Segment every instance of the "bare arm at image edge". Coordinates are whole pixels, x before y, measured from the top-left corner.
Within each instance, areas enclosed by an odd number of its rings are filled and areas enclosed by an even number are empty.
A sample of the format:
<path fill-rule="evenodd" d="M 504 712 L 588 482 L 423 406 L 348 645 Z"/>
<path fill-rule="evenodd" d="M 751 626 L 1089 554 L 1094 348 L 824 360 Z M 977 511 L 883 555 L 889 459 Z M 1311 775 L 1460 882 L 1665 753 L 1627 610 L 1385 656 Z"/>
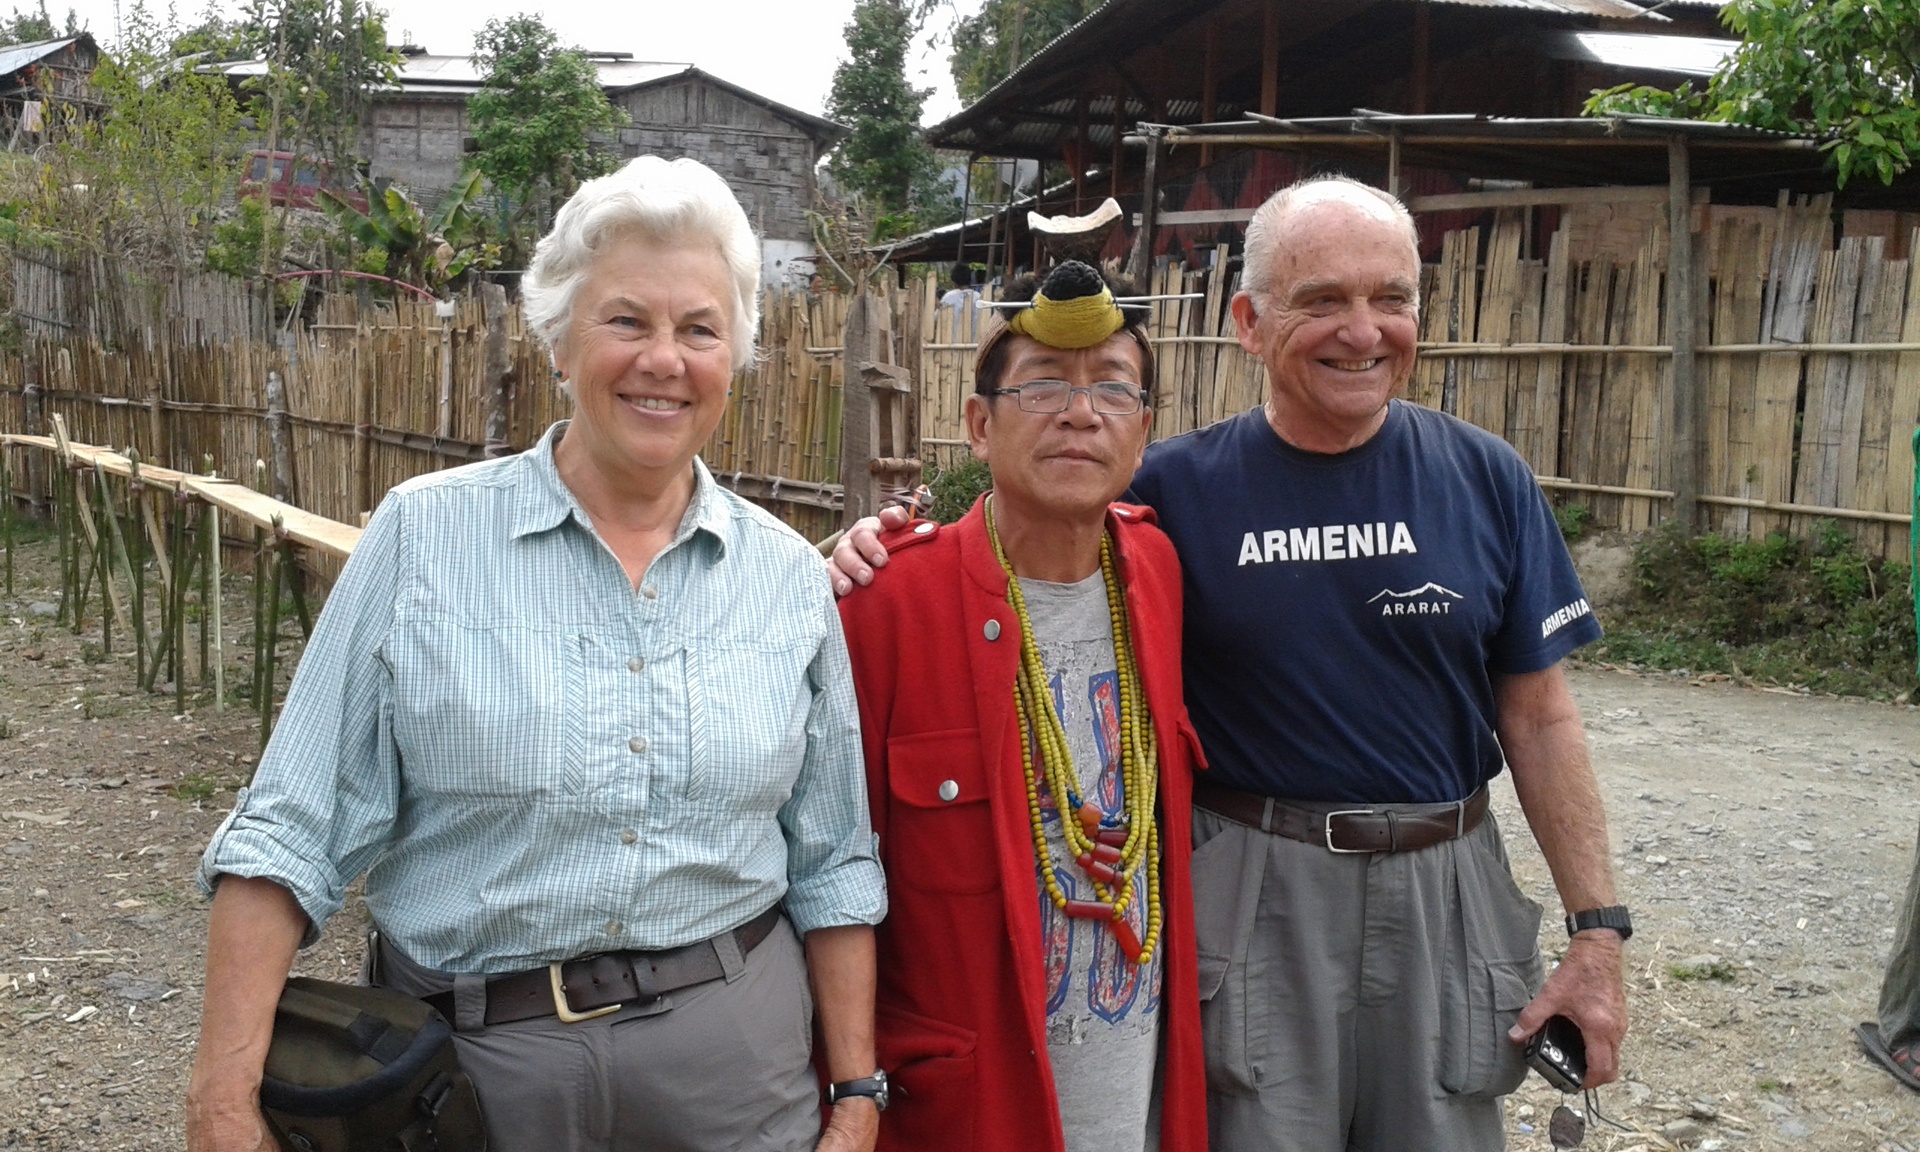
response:
<path fill-rule="evenodd" d="M 1567 913 L 1617 904 L 1604 808 L 1590 762 L 1583 726 L 1560 663 L 1536 672 L 1497 677 L 1498 732 L 1521 807 L 1550 870 Z M 1521 1043 L 1554 1015 L 1565 1015 L 1579 1024 L 1587 1047 L 1587 1086 L 1598 1086 L 1617 1079 L 1620 1047 L 1627 1031 L 1621 940 L 1615 931 L 1599 929 L 1580 933 L 1570 941 L 1565 957 L 1520 1017 L 1509 1038 Z"/>
<path fill-rule="evenodd" d="M 272 1032 L 275 1008 L 309 920 L 289 890 L 271 880 L 227 876 L 221 878 L 214 899 L 209 931 L 201 1031 L 189 1090 L 186 1125 L 188 1152 L 275 1152 L 277 1147 L 265 1125 L 259 1106 L 259 1087 Z"/>
<path fill-rule="evenodd" d="M 874 1035 L 876 960 L 873 928 L 857 925 L 817 929 L 807 934 L 804 944 L 824 1053 L 824 1064 L 831 1083 L 870 1077 L 877 1068 Z M 866 1152 L 874 1147 L 878 1135 L 879 1113 L 871 1098 L 852 1097 L 832 1108 L 830 1121 L 818 1146 L 820 1152 Z"/>

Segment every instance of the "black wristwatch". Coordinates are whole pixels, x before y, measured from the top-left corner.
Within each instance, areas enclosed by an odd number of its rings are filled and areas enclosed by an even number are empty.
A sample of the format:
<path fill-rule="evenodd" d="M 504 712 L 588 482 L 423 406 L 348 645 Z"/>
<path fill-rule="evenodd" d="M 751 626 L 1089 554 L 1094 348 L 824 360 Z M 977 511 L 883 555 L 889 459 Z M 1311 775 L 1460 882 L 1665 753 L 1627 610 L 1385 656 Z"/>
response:
<path fill-rule="evenodd" d="M 889 1106 L 889 1088 L 885 1071 L 877 1071 L 870 1077 L 828 1084 L 826 1095 L 827 1104 L 832 1105 L 851 1097 L 867 1097 L 873 1100 L 878 1110 L 883 1111 Z"/>
<path fill-rule="evenodd" d="M 1631 938 L 1633 930 L 1629 909 L 1622 904 L 1576 912 L 1566 917 L 1566 927 L 1570 937 L 1581 931 L 1602 928 L 1616 931 L 1623 942 Z"/>

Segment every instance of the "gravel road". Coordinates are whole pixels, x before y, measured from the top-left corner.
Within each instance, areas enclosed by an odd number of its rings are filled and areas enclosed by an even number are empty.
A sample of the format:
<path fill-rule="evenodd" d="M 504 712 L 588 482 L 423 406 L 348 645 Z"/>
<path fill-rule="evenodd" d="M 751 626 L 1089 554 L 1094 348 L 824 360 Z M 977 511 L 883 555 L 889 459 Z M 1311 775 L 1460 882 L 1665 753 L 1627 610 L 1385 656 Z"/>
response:
<path fill-rule="evenodd" d="M 1587 667 L 1572 673 L 1608 803 L 1624 898 L 1634 906 L 1639 932 L 1629 948 L 1632 1029 L 1624 1059 L 1628 1082 L 1604 1091 L 1600 1109 L 1631 1131 L 1592 1128 L 1585 1146 L 1615 1152 L 1672 1148 L 1920 1151 L 1920 1100 L 1860 1057 L 1848 1029 L 1871 1013 L 1920 818 L 1920 710 Z M 171 716 L 170 699 L 139 693 L 128 660 L 54 626 L 29 564 L 16 601 L 0 600 L 0 1060 L 0 1148 L 179 1149 L 182 1102 L 200 1004 L 200 952 L 207 915 L 191 880 L 197 854 L 250 769 L 258 737 L 244 709 Z M 1549 908 L 1542 944 L 1562 947 L 1557 901 L 1504 780 L 1495 793 L 1522 885 Z M 364 915 L 356 900 L 301 959 L 301 971 L 346 980 L 357 969 Z M 1535 1078 L 1508 1104 L 1512 1148 L 1546 1149 L 1545 1124 L 1559 1097 Z"/>

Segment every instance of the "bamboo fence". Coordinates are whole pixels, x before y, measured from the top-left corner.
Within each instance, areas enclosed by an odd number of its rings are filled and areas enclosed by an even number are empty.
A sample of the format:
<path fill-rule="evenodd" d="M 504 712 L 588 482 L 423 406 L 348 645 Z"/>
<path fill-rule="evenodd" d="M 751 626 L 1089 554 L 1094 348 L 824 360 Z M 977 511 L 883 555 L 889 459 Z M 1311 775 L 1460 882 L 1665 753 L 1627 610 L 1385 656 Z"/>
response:
<path fill-rule="evenodd" d="M 59 413 L 77 442 L 135 450 L 159 465 L 241 479 L 324 518 L 356 526 L 391 486 L 421 473 L 527 447 L 569 407 L 516 306 L 495 317 L 491 367 L 487 305 L 465 297 L 443 318 L 431 303 L 327 296 L 293 330 L 262 336 L 244 290 L 205 276 L 114 294 L 112 265 L 97 263 L 57 275 L 28 270 L 15 295 L 59 322 L 35 329 L 24 353 L 0 360 L 0 431 L 44 434 L 47 417 Z M 1809 532 L 1815 520 L 1834 519 L 1883 557 L 1907 552 L 1914 464 L 1906 446 L 1920 420 L 1920 264 L 1906 256 L 1920 247 L 1862 229 L 1837 240 L 1828 199 L 1782 199 L 1774 208 L 1696 207 L 1695 325 L 1701 398 L 1695 455 L 1704 526 L 1738 536 Z M 1599 528 L 1644 529 L 1670 516 L 1676 443 L 1666 425 L 1673 353 L 1665 301 L 1665 234 L 1595 246 L 1572 213 L 1531 253 L 1529 215 L 1515 208 L 1445 236 L 1438 261 L 1422 268 L 1421 356 L 1408 390 L 1410 400 L 1449 411 L 1512 442 L 1556 501 L 1588 505 Z M 765 505 L 814 540 L 839 525 L 846 296 L 775 292 L 764 302 L 758 360 L 738 376 L 725 418 L 702 455 L 723 484 Z M 1261 364 L 1238 346 L 1228 305 L 1239 284 L 1224 245 L 1201 268 L 1160 262 L 1150 290 L 1175 298 L 1153 304 L 1150 331 L 1158 359 L 1154 433 L 1161 438 L 1205 426 L 1260 403 L 1265 387 Z M 937 284 L 918 280 L 879 289 L 891 323 L 891 362 L 910 373 L 917 403 L 919 458 L 933 471 L 966 458 L 963 415 L 982 311 L 940 308 Z M 273 461 L 271 385 L 280 384 L 290 475 L 259 480 L 254 462 Z M 113 302 L 135 298 L 174 303 L 188 322 Z M 486 423 L 498 384 L 505 418 L 491 447 Z M 24 490 L 47 493 L 29 468 Z"/>

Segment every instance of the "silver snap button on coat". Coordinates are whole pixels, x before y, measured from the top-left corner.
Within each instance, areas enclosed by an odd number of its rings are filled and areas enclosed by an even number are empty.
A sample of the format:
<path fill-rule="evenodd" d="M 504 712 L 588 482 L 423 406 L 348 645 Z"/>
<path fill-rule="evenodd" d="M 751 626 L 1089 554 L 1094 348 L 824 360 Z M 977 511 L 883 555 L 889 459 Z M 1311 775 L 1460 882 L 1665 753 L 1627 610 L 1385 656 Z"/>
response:
<path fill-rule="evenodd" d="M 983 633 L 987 641 L 996 641 L 1001 633 L 1001 626 L 999 621 L 995 619 L 990 619 L 983 625 Z"/>
<path fill-rule="evenodd" d="M 631 752 L 638 754 L 646 752 L 647 742 L 644 737 L 634 736 L 627 742 Z"/>
<path fill-rule="evenodd" d="M 956 781 L 949 779 L 944 781 L 939 785 L 938 794 L 943 801 L 951 802 L 957 798 L 959 789 Z"/>

